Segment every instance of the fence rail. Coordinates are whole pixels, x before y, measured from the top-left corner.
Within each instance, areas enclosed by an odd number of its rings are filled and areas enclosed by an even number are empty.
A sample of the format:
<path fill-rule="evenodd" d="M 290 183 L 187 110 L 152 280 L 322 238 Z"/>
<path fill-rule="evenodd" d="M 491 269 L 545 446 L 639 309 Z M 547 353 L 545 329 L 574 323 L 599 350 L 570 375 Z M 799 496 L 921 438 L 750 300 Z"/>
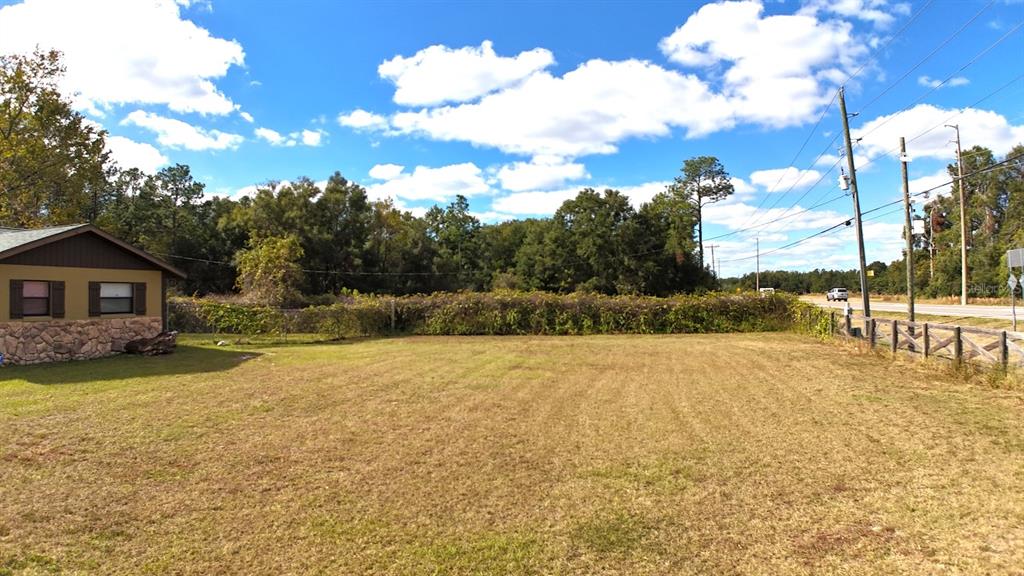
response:
<path fill-rule="evenodd" d="M 933 357 L 946 358 L 956 362 L 973 362 L 1000 365 L 1004 368 L 1024 366 L 1024 333 L 1002 330 L 924 322 L 911 322 L 906 320 L 873 318 L 854 314 L 844 315 L 842 322 L 837 322 L 834 311 L 831 324 L 836 332 L 850 337 L 865 339 L 873 347 L 887 346 L 892 353 L 905 352 L 928 358 Z"/>

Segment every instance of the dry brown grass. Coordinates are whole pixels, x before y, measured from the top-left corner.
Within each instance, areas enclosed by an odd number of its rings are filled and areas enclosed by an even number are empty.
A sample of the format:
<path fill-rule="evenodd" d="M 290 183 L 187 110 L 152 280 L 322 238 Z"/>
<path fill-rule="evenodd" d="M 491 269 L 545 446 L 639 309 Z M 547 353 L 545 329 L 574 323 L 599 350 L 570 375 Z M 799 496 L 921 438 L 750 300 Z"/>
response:
<path fill-rule="evenodd" d="M 1024 393 L 978 387 L 910 363 L 893 363 L 793 334 L 596 337 L 408 338 L 337 344 L 223 349 L 189 346 L 169 358 L 120 358 L 90 363 L 0 370 L 0 521 L 0 573 L 191 574 L 851 574 L 1020 573 L 1024 550 Z"/>

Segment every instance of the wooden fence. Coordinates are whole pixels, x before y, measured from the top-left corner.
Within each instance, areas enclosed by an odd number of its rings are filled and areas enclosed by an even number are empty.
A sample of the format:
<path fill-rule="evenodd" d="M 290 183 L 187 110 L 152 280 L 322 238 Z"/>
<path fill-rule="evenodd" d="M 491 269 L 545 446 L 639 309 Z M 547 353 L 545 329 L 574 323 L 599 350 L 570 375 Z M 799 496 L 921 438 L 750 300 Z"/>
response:
<path fill-rule="evenodd" d="M 976 362 L 1000 365 L 1004 368 L 1015 366 L 1024 366 L 1024 333 L 975 327 L 890 319 L 882 319 L 853 315 L 837 316 L 833 311 L 831 324 L 837 333 L 867 340 L 872 347 L 886 347 L 893 353 L 903 351 L 926 358 L 933 357 L 946 358 L 956 362 Z"/>

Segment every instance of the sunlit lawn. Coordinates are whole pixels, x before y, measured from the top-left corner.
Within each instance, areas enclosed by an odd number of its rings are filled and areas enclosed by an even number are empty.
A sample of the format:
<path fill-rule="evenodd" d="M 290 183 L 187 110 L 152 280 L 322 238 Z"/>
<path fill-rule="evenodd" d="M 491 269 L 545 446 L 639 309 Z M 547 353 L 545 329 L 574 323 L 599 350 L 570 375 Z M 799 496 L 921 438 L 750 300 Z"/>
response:
<path fill-rule="evenodd" d="M 861 574 L 1012 573 L 1024 565 L 1024 393 L 964 384 L 936 368 L 852 353 L 836 345 L 788 334 L 753 335 L 447 338 L 399 338 L 359 342 L 215 347 L 209 337 L 195 338 L 170 358 L 124 357 L 92 362 L 0 370 L 0 574 L 721 574 Z"/>

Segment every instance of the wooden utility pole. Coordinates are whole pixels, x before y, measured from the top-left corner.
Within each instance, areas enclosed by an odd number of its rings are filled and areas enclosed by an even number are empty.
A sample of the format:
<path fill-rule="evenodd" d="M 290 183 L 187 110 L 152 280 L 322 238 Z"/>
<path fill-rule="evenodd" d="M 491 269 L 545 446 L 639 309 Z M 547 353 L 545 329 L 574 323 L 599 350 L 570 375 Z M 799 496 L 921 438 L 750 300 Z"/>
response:
<path fill-rule="evenodd" d="M 900 137 L 900 150 L 902 187 L 905 209 L 905 222 L 906 252 L 905 261 L 907 281 L 908 309 L 908 317 L 910 322 L 915 322 L 914 279 L 913 246 L 913 235 L 909 192 L 908 169 L 908 162 L 904 137 Z M 893 337 L 895 343 L 895 323 Z"/>
<path fill-rule="evenodd" d="M 714 249 L 719 245 L 712 244 L 707 246 L 711 249 L 711 263 L 712 271 L 717 278 L 719 274 L 716 266 L 715 255 Z"/>
<path fill-rule="evenodd" d="M 840 87 L 838 97 L 844 135 L 844 139 L 849 173 L 851 194 L 853 202 L 859 255 L 860 277 L 860 286 L 862 297 L 863 313 L 866 318 L 871 316 L 870 309 L 869 290 L 867 277 L 865 247 L 863 237 L 863 232 L 854 157 L 845 100 L 845 87 Z"/>
<path fill-rule="evenodd" d="M 929 253 L 929 264 L 930 268 L 929 273 L 929 279 L 934 280 L 934 257 L 935 253 L 934 238 L 934 206 L 930 206 L 928 213 L 928 231 Z"/>
<path fill-rule="evenodd" d="M 968 305 L 968 267 L 967 244 L 967 217 L 962 160 L 961 143 L 960 139 L 959 124 L 956 125 L 946 125 L 946 127 L 954 128 L 956 133 L 958 180 L 960 207 L 961 245 L 961 265 L 962 269 L 961 286 L 961 305 Z"/>

